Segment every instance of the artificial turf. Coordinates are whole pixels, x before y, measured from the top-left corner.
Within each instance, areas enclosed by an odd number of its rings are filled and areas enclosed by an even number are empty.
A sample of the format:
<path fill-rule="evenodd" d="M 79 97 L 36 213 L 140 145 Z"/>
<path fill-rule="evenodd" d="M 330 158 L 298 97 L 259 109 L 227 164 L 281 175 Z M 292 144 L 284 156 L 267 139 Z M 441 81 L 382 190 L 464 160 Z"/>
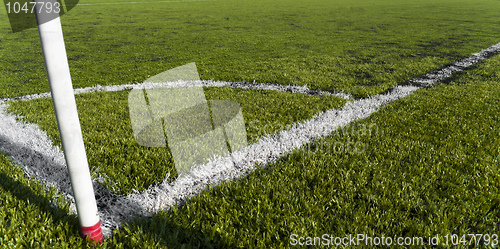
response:
<path fill-rule="evenodd" d="M 130 246 L 158 242 L 171 249 L 184 245 L 223 248 L 284 248 L 290 246 L 292 235 L 315 237 L 325 234 L 342 237 L 351 235 L 422 237 L 427 246 L 430 238 L 439 235 L 442 247 L 468 247 L 463 244 L 445 244 L 445 235 L 487 234 L 494 236 L 499 234 L 500 176 L 500 78 L 498 72 L 500 56 L 496 56 L 473 69 L 467 71 L 447 82 L 430 89 L 421 89 L 409 96 L 384 107 L 369 117 L 354 124 L 376 124 L 379 129 L 370 135 L 359 133 L 338 133 L 287 155 L 277 162 L 252 172 L 247 178 L 237 181 L 225 182 L 190 199 L 186 205 L 162 212 L 152 218 L 128 225 L 117 233 L 125 244 Z M 366 145 L 362 153 L 332 152 L 332 145 L 358 141 Z M 469 236 L 466 243 L 485 246 L 486 239 L 473 241 Z M 129 238 L 142 234 L 136 243 Z"/>
<path fill-rule="evenodd" d="M 104 243 L 101 248 L 283 248 L 291 246 L 291 235 L 306 236 L 365 234 L 375 236 L 414 236 L 426 238 L 454 234 L 499 234 L 499 214 L 500 96 L 500 58 L 496 56 L 430 89 L 422 89 L 383 108 L 366 119 L 355 122 L 352 127 L 378 127 L 374 133 L 337 133 L 282 157 L 279 161 L 252 172 L 247 178 L 222 184 L 188 200 L 186 205 L 126 224 Z M 378 94 L 397 84 L 497 43 L 500 24 L 498 9 L 500 2 L 495 0 L 393 1 L 272 1 L 266 0 L 216 1 L 103 5 L 86 5 L 105 1 L 85 1 L 62 17 L 69 62 L 75 87 L 140 82 L 162 71 L 196 61 L 202 79 L 308 85 L 312 88 L 350 92 L 357 97 Z M 59 199 L 53 190 L 46 193 L 44 186 L 29 178 L 4 155 L 0 155 L 0 245 L 14 248 L 72 248 L 85 246 L 78 236 L 77 218 L 69 214 L 67 205 L 53 206 L 52 201 Z M 33 29 L 14 34 L 10 33 L 6 13 L 0 10 L 0 98 L 49 92 L 37 30 Z M 109 131 L 118 132 L 95 152 L 91 167 L 101 158 L 109 164 L 118 166 L 128 158 L 115 157 L 124 141 L 131 144 L 131 137 L 121 139 L 120 126 L 128 120 L 124 111 L 108 111 L 92 114 L 93 108 L 117 110 L 128 105 L 107 105 L 105 101 L 124 100 L 111 95 L 94 93 L 77 97 L 82 118 L 88 112 L 92 116 L 82 119 L 83 126 L 101 124 L 98 129 L 88 128 L 92 144 L 110 137 Z M 142 189 L 168 173 L 169 167 L 154 167 L 143 169 L 149 160 L 136 153 L 134 159 L 143 160 L 139 166 L 124 168 L 129 173 L 147 172 L 129 180 L 115 172 L 93 171 L 121 181 L 108 183 L 110 188 L 125 193 L 133 188 Z M 265 119 L 256 130 L 284 126 L 323 109 L 291 104 L 298 112 L 282 109 L 278 124 L 267 113 L 277 110 L 263 108 Z M 58 142 L 52 111 L 42 110 L 31 117 Z M 364 144 L 361 154 L 339 149 L 339 145 Z M 36 111 L 38 104 L 50 108 L 50 101 L 46 99 L 29 102 Z M 123 122 L 98 122 L 99 116 L 104 114 Z M 317 100 L 307 102 L 317 107 L 330 105 Z M 274 101 L 271 94 L 265 100 Z M 149 155 L 159 154 L 152 149 Z"/>
<path fill-rule="evenodd" d="M 40 183 L 36 180 L 27 178 L 24 172 L 16 165 L 11 162 L 6 155 L 0 152 L 0 245 L 5 248 L 72 248 L 84 246 L 84 242 L 79 238 L 78 231 L 79 226 L 76 215 L 69 215 L 69 203 L 60 196 L 56 194 L 56 190 L 52 188 L 48 192 L 44 184 Z M 55 203 L 57 199 L 59 204 Z"/>
<path fill-rule="evenodd" d="M 339 132 L 282 157 L 279 161 L 253 171 L 243 180 L 225 182 L 189 199 L 185 205 L 160 212 L 150 218 L 139 218 L 125 225 L 103 244 L 101 248 L 284 248 L 290 246 L 292 235 L 313 237 L 325 234 L 341 237 L 361 233 L 370 236 L 397 236 L 422 237 L 427 244 L 429 237 L 439 235 L 443 244 L 445 235 L 486 234 L 493 236 L 499 233 L 499 204 L 500 107 L 500 56 L 496 56 L 432 88 L 418 90 L 411 95 L 386 106 L 366 119 L 356 121 L 353 127 L 375 125 L 379 128 L 373 133 Z M 66 209 L 52 211 L 48 207 L 53 195 L 43 193 L 43 187 L 26 178 L 20 169 L 1 155 L 3 215 L 1 233 L 2 244 L 26 247 L 38 237 L 40 245 L 70 248 L 82 245 L 76 236 L 75 217 L 65 215 Z M 366 144 L 362 153 L 335 153 L 330 145 L 347 142 L 358 142 Z M 26 227 L 35 227 L 46 233 L 19 232 L 17 223 Z M 440 247 L 453 247 L 450 241 Z M 485 239 L 473 243 L 486 243 Z M 10 207 L 18 211 L 10 213 Z"/>
<path fill-rule="evenodd" d="M 150 148 L 141 146 L 135 141 L 130 120 L 128 98 L 129 90 L 121 92 L 106 92 L 81 94 L 76 96 L 80 119 L 90 167 L 94 177 L 103 177 L 108 188 L 116 193 L 125 194 L 131 193 L 132 189 L 143 190 L 152 184 L 161 183 L 166 175 L 170 173 L 170 180 L 175 179 L 177 172 L 169 149 L 163 148 Z M 292 127 L 294 123 L 308 119 L 319 112 L 343 106 L 348 101 L 336 96 L 319 96 L 267 90 L 252 90 L 234 89 L 226 87 L 209 87 L 204 90 L 207 100 L 231 100 L 240 104 L 245 123 L 248 143 L 253 143 L 263 136 L 272 135 L 281 130 Z M 46 132 L 56 145 L 61 146 L 59 132 L 54 113 L 51 98 L 26 101 L 10 102 L 9 110 L 27 122 L 38 124 L 40 128 Z"/>
<path fill-rule="evenodd" d="M 138 82 L 171 68 L 193 62 L 197 63 L 201 79 L 215 80 L 307 85 L 312 88 L 348 92 L 356 96 L 366 96 L 380 93 L 395 85 L 479 51 L 498 42 L 500 17 L 496 14 L 500 3 L 495 0 L 395 1 L 369 1 L 273 0 L 161 2 L 147 1 L 125 4 L 97 4 L 108 1 L 96 0 L 84 0 L 61 18 L 72 77 L 75 88 L 99 85 L 115 85 Z M 11 34 L 6 13 L 0 10 L 0 62 L 2 66 L 0 97 L 12 97 L 49 91 L 37 29 L 31 29 Z"/>

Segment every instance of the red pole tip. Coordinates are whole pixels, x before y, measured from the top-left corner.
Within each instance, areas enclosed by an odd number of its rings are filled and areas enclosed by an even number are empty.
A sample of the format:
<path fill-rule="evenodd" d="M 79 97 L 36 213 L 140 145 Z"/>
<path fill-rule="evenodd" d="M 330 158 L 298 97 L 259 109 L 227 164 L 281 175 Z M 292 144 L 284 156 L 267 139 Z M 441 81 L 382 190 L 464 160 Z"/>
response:
<path fill-rule="evenodd" d="M 102 243 L 103 239 L 103 235 L 100 221 L 94 225 L 89 227 L 86 227 L 80 226 L 81 230 L 81 237 L 85 239 L 88 238 L 93 241 L 92 243 L 98 242 L 99 244 Z"/>

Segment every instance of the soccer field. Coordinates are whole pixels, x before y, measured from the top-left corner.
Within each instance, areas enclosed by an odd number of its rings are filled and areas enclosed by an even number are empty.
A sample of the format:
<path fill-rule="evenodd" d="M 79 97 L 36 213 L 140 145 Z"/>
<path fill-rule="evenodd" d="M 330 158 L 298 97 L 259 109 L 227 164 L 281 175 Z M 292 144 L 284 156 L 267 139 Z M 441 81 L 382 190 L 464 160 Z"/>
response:
<path fill-rule="evenodd" d="M 500 30 L 499 1 L 370 1 L 296 1 L 264 0 L 232 1 L 100 1 L 82 1 L 61 19 L 82 129 L 106 240 L 99 248 L 285 248 L 303 245 L 337 245 L 335 239 L 362 234 L 371 237 L 390 237 L 381 243 L 397 245 L 397 238 L 423 238 L 420 247 L 430 247 L 437 235 L 441 247 L 468 247 L 469 243 L 489 247 L 498 244 L 500 211 L 499 180 L 500 150 Z M 30 29 L 17 33 L 11 33 L 6 13 L 0 10 L 0 119 L 0 244 L 15 248 L 50 247 L 70 248 L 82 246 L 64 161 L 37 30 Z M 201 86 L 207 101 L 230 100 L 240 105 L 249 146 L 228 156 L 194 168 L 188 175 L 177 175 L 172 152 L 167 148 L 149 148 L 136 144 L 130 120 L 128 98 L 132 89 L 158 73 L 194 62 L 201 81 L 191 82 L 163 82 L 166 87 Z M 447 240 L 454 234 L 467 240 Z M 482 234 L 481 239 L 468 234 Z"/>

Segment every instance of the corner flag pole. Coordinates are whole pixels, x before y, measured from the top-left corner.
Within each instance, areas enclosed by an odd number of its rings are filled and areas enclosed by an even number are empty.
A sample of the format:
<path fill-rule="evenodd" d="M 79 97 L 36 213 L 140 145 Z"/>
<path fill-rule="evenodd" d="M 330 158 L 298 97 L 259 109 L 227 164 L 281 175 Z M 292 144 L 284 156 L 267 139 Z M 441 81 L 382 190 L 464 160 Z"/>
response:
<path fill-rule="evenodd" d="M 36 16 L 41 43 L 54 107 L 66 162 L 67 164 L 72 188 L 74 195 L 81 231 L 82 238 L 89 238 L 96 242 L 102 242 L 103 236 L 95 198 L 79 120 L 70 73 L 59 15 L 48 21 L 46 16 L 48 8 L 43 9 L 43 5 L 47 0 L 36 0 Z M 54 4 L 57 0 L 49 0 Z"/>

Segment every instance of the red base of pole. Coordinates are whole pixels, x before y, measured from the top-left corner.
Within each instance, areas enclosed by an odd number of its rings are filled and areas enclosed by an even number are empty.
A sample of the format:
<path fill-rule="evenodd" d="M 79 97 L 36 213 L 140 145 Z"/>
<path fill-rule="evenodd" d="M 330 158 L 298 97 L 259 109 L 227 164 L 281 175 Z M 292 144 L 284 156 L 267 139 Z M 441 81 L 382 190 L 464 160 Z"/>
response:
<path fill-rule="evenodd" d="M 98 243 L 102 243 L 103 239 L 103 235 L 100 221 L 94 225 L 89 227 L 86 227 L 80 226 L 81 230 L 81 237 L 85 239 L 87 238 L 93 241 L 93 243 L 98 242 Z"/>

